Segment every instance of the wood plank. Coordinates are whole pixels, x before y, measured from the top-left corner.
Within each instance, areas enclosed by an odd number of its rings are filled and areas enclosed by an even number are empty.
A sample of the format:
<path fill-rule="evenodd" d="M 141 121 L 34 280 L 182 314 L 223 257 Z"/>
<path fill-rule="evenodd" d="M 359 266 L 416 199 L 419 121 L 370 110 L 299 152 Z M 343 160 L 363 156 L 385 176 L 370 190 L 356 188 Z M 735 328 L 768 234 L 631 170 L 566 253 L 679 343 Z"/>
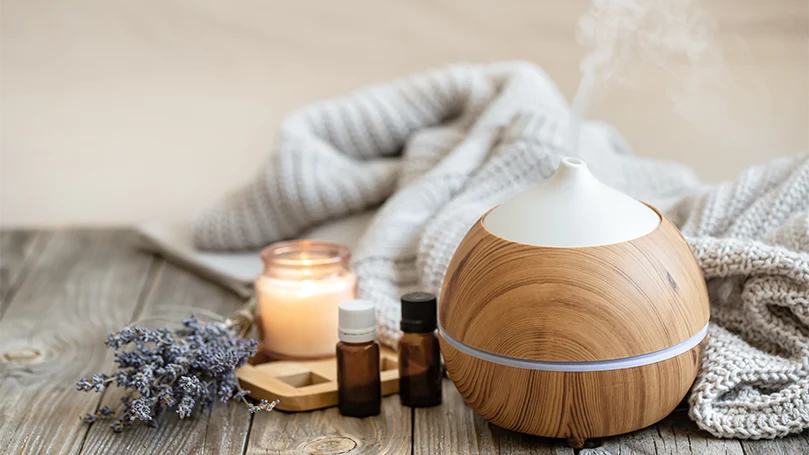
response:
<path fill-rule="evenodd" d="M 162 454 L 168 453 L 185 454 L 209 453 L 214 454 L 242 454 L 251 418 L 244 404 L 235 402 L 226 404 L 216 403 L 212 409 L 200 414 L 197 408 L 192 416 L 181 421 L 175 412 L 167 412 L 161 418 L 160 427 L 155 429 L 144 425 L 133 426 L 118 434 L 112 432 L 104 421 L 92 425 L 81 453 L 93 454 L 97 453 Z M 153 288 L 146 299 L 143 310 L 136 318 L 143 319 L 138 324 L 153 328 L 176 325 L 197 309 L 212 311 L 227 317 L 244 303 L 235 294 L 165 262 L 161 262 Z M 123 394 L 122 390 L 115 388 L 107 392 L 102 404 L 114 409 L 121 409 L 120 399 Z M 202 318 L 202 310 L 197 310 Z"/>
<path fill-rule="evenodd" d="M 336 409 L 294 414 L 276 412 L 257 415 L 253 421 L 244 408 L 236 403 L 215 406 L 213 410 L 183 422 L 170 413 L 159 430 L 143 427 L 115 435 L 103 423 L 89 427 L 79 422 L 78 415 L 91 411 L 99 404 L 98 396 L 75 392 L 74 383 L 79 377 L 110 368 L 112 358 L 102 344 L 106 332 L 124 326 L 135 315 L 162 315 L 175 322 L 189 313 L 184 307 L 193 305 L 227 315 L 239 307 L 240 299 L 214 285 L 134 250 L 129 231 L 73 231 L 49 233 L 41 253 L 36 246 L 41 237 L 27 233 L 1 233 L 6 281 L 17 288 L 9 294 L 7 312 L 0 324 L 0 448 L 11 453 L 77 453 L 83 444 L 83 453 L 308 453 L 410 453 L 411 428 L 415 429 L 414 453 L 556 453 L 573 454 L 563 441 L 519 434 L 488 424 L 466 406 L 450 381 L 444 380 L 444 406 L 413 411 L 399 405 L 398 396 L 383 399 L 383 415 L 369 419 L 343 418 Z M 678 410 L 654 427 L 605 440 L 602 448 L 613 453 L 647 453 L 666 454 L 689 453 L 774 454 L 809 453 L 809 438 L 806 433 L 772 441 L 719 440 L 697 429 L 684 410 Z M 116 395 L 109 391 L 103 402 L 116 402 Z"/>
<path fill-rule="evenodd" d="M 31 264 L 49 238 L 49 233 L 29 230 L 0 231 L 0 320 L 5 312 L 6 300 L 19 286 L 24 279 Z"/>
<path fill-rule="evenodd" d="M 211 411 L 207 423 L 204 445 L 205 449 L 204 453 L 241 455 L 245 453 L 247 441 L 253 418 L 242 403 L 229 403 L 225 405 L 218 402 Z"/>
<path fill-rule="evenodd" d="M 414 455 L 429 455 L 439 453 L 456 454 L 479 453 L 506 454 L 573 454 L 573 450 L 568 448 L 564 440 L 537 437 L 513 432 L 490 424 L 473 412 L 464 402 L 460 394 L 449 379 L 445 379 L 443 385 L 443 404 L 437 407 L 416 409 L 414 413 Z"/>
<path fill-rule="evenodd" d="M 681 406 L 660 422 L 654 426 L 624 435 L 608 438 L 603 441 L 603 447 L 613 453 L 671 455 L 684 454 L 724 454 L 743 455 L 742 446 L 738 440 L 715 438 L 708 433 L 700 430 L 687 416 L 687 407 Z"/>
<path fill-rule="evenodd" d="M 497 453 L 497 444 L 487 422 L 475 414 L 465 403 L 452 382 L 445 378 L 442 385 L 443 403 L 439 407 L 414 409 L 414 455 L 428 455 L 438 453 Z"/>
<path fill-rule="evenodd" d="M 700 429 L 687 417 L 687 408 L 683 407 L 676 410 L 664 420 L 652 427 L 626 435 L 610 438 L 605 441 L 605 447 L 618 450 L 622 453 L 645 453 L 668 454 L 690 453 L 701 454 L 786 454 L 809 453 L 809 436 L 806 432 L 774 440 L 747 440 L 719 439 Z"/>
<path fill-rule="evenodd" d="M 12 297 L 0 326 L 0 351 L 4 360 L 0 363 L 0 396 L 3 400 L 0 416 L 0 448 L 16 453 L 77 453 L 87 429 L 78 416 L 96 410 L 100 397 L 76 391 L 75 382 L 82 377 L 109 368 L 113 358 L 102 343 L 108 331 L 118 328 L 130 320 L 147 282 L 153 258 L 135 250 L 133 243 L 134 237 L 130 231 L 102 231 L 72 230 L 55 232 L 45 248 L 35 260 L 27 277 Z"/>
<path fill-rule="evenodd" d="M 336 407 L 311 412 L 289 413 L 281 411 L 269 413 L 259 413 L 254 418 L 246 454 L 254 455 L 277 454 L 298 454 L 302 453 L 319 455 L 336 454 L 356 455 L 361 454 L 403 454 L 410 453 L 411 437 L 411 410 L 400 405 L 398 395 L 383 398 L 381 415 L 362 419 L 341 416 Z"/>
<path fill-rule="evenodd" d="M 687 409 L 684 405 L 678 408 L 666 418 L 654 426 L 625 435 L 608 438 L 603 441 L 603 447 L 613 453 L 643 454 L 652 453 L 657 455 L 698 454 L 729 454 L 740 455 L 763 454 L 788 454 L 809 453 L 809 443 L 805 435 L 795 435 L 778 440 L 743 441 L 732 439 L 719 439 L 700 429 L 688 418 Z"/>
<path fill-rule="evenodd" d="M 503 455 L 510 454 L 518 454 L 522 455 L 535 454 L 571 455 L 576 452 L 568 446 L 565 440 L 560 439 L 546 438 L 530 435 L 518 433 L 490 424 L 491 431 L 497 444 L 498 453 Z M 584 455 L 584 451 L 580 454 Z"/>
<path fill-rule="evenodd" d="M 809 432 L 805 431 L 799 434 L 791 435 L 785 438 L 778 440 L 746 440 L 741 442 L 745 455 L 782 455 L 809 454 Z"/>

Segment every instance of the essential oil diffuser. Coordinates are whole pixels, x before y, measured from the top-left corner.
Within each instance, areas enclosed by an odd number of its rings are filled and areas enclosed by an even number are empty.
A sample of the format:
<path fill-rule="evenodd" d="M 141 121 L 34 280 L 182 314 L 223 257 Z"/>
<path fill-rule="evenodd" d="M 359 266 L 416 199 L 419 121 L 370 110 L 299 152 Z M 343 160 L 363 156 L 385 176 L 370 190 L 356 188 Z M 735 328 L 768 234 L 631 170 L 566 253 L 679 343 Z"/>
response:
<path fill-rule="evenodd" d="M 440 343 L 448 374 L 469 406 L 484 418 L 507 429 L 543 436 L 571 439 L 571 445 L 581 445 L 585 439 L 625 433 L 651 425 L 668 415 L 685 396 L 696 376 L 709 319 L 709 303 L 705 282 L 695 259 L 678 230 L 659 211 L 599 182 L 580 159 L 565 157 L 550 180 L 489 211 L 471 229 L 459 245 L 444 279 L 439 311 Z"/>

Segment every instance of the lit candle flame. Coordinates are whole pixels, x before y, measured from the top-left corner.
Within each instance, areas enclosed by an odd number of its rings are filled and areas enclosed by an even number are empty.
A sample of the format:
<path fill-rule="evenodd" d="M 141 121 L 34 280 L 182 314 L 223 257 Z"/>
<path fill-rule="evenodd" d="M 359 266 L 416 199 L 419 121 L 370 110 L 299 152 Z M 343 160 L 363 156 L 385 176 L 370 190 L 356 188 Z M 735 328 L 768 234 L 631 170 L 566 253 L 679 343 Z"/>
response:
<path fill-rule="evenodd" d="M 312 261 L 310 260 L 307 252 L 303 251 L 300 255 L 301 264 L 308 267 L 312 265 Z M 303 272 L 308 275 L 310 275 L 311 274 L 311 270 L 307 269 Z"/>
<path fill-rule="evenodd" d="M 313 295 L 315 292 L 316 284 L 311 280 L 302 280 L 300 284 L 298 295 L 300 297 L 307 297 Z"/>

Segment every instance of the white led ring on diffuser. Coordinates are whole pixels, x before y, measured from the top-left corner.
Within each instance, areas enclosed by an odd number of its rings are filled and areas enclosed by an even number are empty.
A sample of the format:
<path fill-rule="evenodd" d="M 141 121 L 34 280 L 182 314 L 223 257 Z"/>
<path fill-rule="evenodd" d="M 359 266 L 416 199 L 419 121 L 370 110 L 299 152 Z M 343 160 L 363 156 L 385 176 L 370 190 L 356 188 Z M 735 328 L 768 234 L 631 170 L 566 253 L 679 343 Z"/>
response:
<path fill-rule="evenodd" d="M 454 348 L 468 355 L 487 361 L 501 365 L 525 369 L 562 372 L 590 372 L 605 371 L 632 368 L 660 362 L 677 356 L 690 350 L 701 342 L 707 335 L 709 324 L 707 324 L 693 336 L 680 343 L 664 349 L 645 354 L 617 359 L 598 361 L 568 362 L 546 361 L 523 359 L 496 354 L 472 347 L 456 339 L 447 333 L 439 321 L 438 328 L 443 339 Z"/>

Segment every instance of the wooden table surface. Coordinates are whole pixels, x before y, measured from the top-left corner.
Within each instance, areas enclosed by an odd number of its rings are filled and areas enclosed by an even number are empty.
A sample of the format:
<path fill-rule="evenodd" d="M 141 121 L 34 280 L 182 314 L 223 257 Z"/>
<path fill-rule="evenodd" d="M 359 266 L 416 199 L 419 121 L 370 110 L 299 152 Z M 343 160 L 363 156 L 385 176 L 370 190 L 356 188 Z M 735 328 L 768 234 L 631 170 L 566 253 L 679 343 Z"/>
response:
<path fill-rule="evenodd" d="M 103 395 L 76 391 L 75 382 L 85 375 L 112 370 L 112 355 L 103 344 L 106 334 L 144 316 L 166 314 L 178 317 L 177 307 L 200 307 L 227 315 L 241 305 L 239 297 L 136 248 L 136 234 L 126 230 L 60 230 L 56 231 L 0 231 L 0 453 L 77 453 L 300 454 L 407 454 L 497 454 L 574 453 L 563 441 L 522 435 L 488 424 L 466 407 L 451 382 L 444 381 L 444 405 L 413 411 L 400 405 L 396 396 L 384 399 L 382 415 L 365 419 L 343 418 L 335 408 L 305 413 L 270 412 L 251 416 L 241 404 L 218 404 L 209 411 L 182 422 L 173 413 L 166 413 L 158 430 L 141 425 L 116 435 L 103 423 L 84 425 L 78 418 L 102 405 L 115 405 L 120 395 L 113 387 Z M 626 435 L 606 439 L 602 444 L 612 453 L 680 454 L 684 453 L 809 454 L 809 437 L 806 433 L 775 441 L 716 440 L 688 420 L 686 409 L 680 409 L 655 426 Z"/>

